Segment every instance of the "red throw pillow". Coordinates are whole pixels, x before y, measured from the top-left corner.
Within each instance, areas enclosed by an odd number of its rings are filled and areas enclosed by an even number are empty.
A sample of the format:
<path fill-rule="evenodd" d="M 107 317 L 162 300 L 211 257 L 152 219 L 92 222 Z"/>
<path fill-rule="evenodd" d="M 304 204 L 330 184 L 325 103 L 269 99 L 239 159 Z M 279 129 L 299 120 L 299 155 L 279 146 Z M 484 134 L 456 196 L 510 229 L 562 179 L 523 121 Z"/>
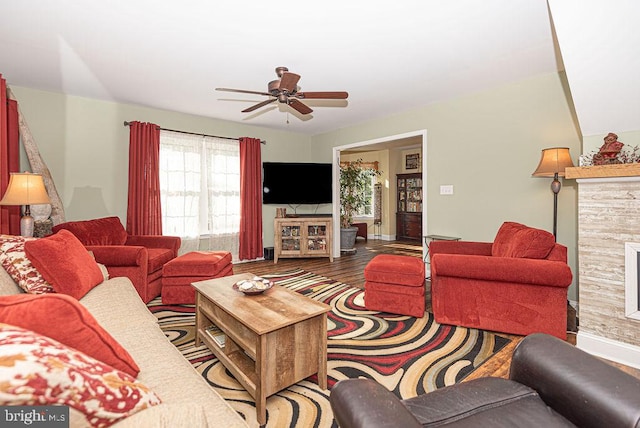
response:
<path fill-rule="evenodd" d="M 22 294 L 0 297 L 0 323 L 4 323 L 27 329 L 48 337 L 84 353 L 114 368 L 129 374 L 135 378 L 138 374 L 139 368 L 128 352 L 105 330 L 98 323 L 85 307 L 72 297 L 62 294 L 51 293 L 42 295 Z"/>
<path fill-rule="evenodd" d="M 555 239 L 552 233 L 540 229 L 530 228 L 525 228 L 517 232 L 512 246 L 511 257 L 521 258 L 544 259 L 549 255 L 555 245 Z"/>
<path fill-rule="evenodd" d="M 492 256 L 497 257 L 529 258 L 536 259 L 543 259 L 547 257 L 555 245 L 555 237 L 549 232 L 513 222 L 505 222 L 499 230 L 494 240 L 492 247 Z"/>
<path fill-rule="evenodd" d="M 103 281 L 103 276 L 95 260 L 79 240 L 71 232 L 61 229 L 58 233 L 41 239 L 25 242 L 25 253 L 35 267 L 56 292 L 70 295 L 76 299 L 80 299 L 95 286 Z"/>

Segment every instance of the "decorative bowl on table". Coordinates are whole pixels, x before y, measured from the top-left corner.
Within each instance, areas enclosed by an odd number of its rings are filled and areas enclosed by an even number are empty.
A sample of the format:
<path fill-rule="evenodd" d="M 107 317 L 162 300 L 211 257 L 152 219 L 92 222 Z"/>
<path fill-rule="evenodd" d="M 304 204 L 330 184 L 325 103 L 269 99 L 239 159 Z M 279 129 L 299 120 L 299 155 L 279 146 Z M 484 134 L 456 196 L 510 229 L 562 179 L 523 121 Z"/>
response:
<path fill-rule="evenodd" d="M 256 276 L 251 279 L 247 279 L 241 280 L 233 284 L 233 289 L 237 291 L 241 292 L 247 295 L 254 295 L 262 293 L 268 289 L 272 288 L 273 284 L 270 280 Z"/>

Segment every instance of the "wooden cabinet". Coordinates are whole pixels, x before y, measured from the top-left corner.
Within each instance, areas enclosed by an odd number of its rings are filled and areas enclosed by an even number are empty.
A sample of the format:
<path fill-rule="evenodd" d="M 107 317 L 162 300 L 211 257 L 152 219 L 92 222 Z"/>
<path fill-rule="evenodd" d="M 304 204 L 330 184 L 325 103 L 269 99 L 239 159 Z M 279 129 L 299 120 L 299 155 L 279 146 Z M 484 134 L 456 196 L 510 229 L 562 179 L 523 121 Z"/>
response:
<path fill-rule="evenodd" d="M 274 239 L 274 263 L 277 263 L 279 258 L 329 257 L 333 262 L 332 247 L 332 217 L 286 217 L 284 218 L 275 218 L 274 223 L 275 238 Z"/>
<path fill-rule="evenodd" d="M 396 233 L 397 239 L 422 240 L 422 173 L 411 173 L 409 174 L 397 174 L 397 203 L 396 226 Z"/>

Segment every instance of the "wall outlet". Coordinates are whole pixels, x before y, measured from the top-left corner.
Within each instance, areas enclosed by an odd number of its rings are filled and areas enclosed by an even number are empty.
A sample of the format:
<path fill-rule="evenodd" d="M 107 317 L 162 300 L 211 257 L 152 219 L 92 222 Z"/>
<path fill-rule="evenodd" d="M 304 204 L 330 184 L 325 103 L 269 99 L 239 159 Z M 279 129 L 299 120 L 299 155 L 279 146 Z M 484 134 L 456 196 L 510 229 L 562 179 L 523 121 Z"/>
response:
<path fill-rule="evenodd" d="M 454 193 L 453 185 L 441 185 L 440 188 L 440 195 L 453 195 Z"/>

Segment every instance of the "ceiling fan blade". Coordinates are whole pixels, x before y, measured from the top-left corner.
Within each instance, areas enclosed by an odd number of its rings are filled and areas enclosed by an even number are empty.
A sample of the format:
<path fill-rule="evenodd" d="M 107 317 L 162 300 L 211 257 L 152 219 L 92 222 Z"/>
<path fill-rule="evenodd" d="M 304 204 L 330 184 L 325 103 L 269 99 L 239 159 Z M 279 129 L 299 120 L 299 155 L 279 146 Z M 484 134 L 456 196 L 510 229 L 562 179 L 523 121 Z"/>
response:
<path fill-rule="evenodd" d="M 266 100 L 257 104 L 254 105 L 246 109 L 242 110 L 243 114 L 244 113 L 250 112 L 267 105 L 277 100 L 275 99 L 277 98 L 271 98 L 273 99 Z"/>
<path fill-rule="evenodd" d="M 313 110 L 303 103 L 294 98 L 289 100 L 289 105 L 300 113 L 304 115 L 311 113 Z"/>
<path fill-rule="evenodd" d="M 215 88 L 215 90 L 219 91 L 223 91 L 240 93 L 255 94 L 260 95 L 271 96 L 271 94 L 266 92 L 253 91 L 247 90 L 236 89 L 226 88 Z"/>
<path fill-rule="evenodd" d="M 299 92 L 295 97 L 302 99 L 344 99 L 348 98 L 348 93 L 343 91 L 336 91 L 332 92 Z"/>
<path fill-rule="evenodd" d="M 300 78 L 300 75 L 294 73 L 288 72 L 283 72 L 282 76 L 280 80 L 279 89 L 288 91 L 290 93 L 294 93 L 297 89 L 297 84 Z"/>

